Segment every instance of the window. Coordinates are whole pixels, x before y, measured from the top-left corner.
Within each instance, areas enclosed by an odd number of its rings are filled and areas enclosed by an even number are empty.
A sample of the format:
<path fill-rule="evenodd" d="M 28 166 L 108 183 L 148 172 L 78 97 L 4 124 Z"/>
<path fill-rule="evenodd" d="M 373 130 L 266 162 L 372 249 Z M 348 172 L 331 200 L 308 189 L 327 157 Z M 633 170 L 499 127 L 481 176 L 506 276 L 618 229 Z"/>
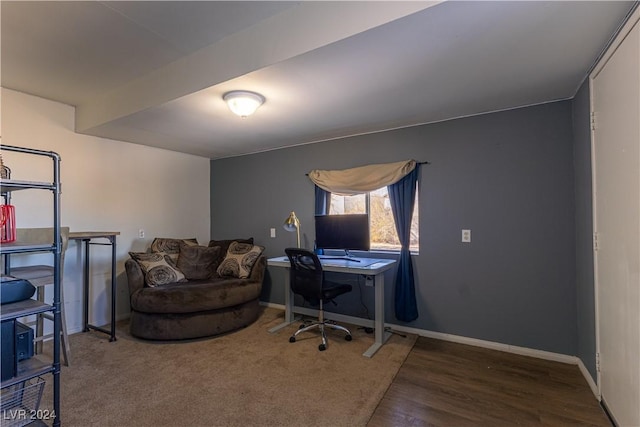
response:
<path fill-rule="evenodd" d="M 349 196 L 339 196 L 332 193 L 331 197 L 330 214 L 346 214 L 369 213 L 370 221 L 371 250 L 376 250 L 399 251 L 401 247 L 397 234 L 387 188 L 387 186 L 368 193 Z M 416 252 L 419 250 L 418 192 L 416 190 L 416 197 L 411 227 L 410 250 Z"/>

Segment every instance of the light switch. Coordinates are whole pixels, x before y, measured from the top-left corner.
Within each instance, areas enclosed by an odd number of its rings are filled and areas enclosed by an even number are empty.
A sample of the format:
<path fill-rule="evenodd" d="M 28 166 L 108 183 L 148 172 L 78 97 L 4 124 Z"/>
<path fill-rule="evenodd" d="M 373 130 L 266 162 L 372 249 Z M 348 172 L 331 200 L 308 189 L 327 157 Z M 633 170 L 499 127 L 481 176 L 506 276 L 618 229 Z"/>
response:
<path fill-rule="evenodd" d="M 462 242 L 466 243 L 470 243 L 471 241 L 471 230 L 469 229 L 462 229 Z"/>
<path fill-rule="evenodd" d="M 274 228 L 270 228 L 270 236 L 271 238 L 275 238 L 276 236 L 276 229 Z"/>

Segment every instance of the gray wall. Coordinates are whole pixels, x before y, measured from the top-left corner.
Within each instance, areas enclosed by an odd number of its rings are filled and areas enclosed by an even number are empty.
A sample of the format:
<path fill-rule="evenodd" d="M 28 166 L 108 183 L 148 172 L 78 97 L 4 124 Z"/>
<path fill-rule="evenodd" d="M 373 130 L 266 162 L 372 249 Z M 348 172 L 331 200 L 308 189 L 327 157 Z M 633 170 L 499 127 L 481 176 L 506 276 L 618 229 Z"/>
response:
<path fill-rule="evenodd" d="M 580 88 L 573 101 L 574 164 L 576 212 L 576 262 L 577 310 L 577 337 L 578 341 L 577 354 L 589 371 L 593 379 L 597 379 L 595 356 L 596 351 L 595 332 L 595 304 L 594 281 L 594 265 L 592 239 L 593 230 L 592 197 L 591 143 L 590 134 L 590 104 L 588 78 Z"/>
<path fill-rule="evenodd" d="M 313 247 L 313 185 L 304 174 L 312 169 L 337 169 L 412 158 L 433 163 L 422 167 L 420 182 L 420 254 L 413 257 L 420 318 L 406 325 L 416 328 L 572 355 L 577 351 L 575 200 L 573 167 L 572 102 L 564 101 L 537 106 L 286 149 L 211 162 L 211 210 L 212 238 L 253 236 L 258 244 L 265 245 L 267 256 L 281 256 L 285 247 L 295 245 L 295 236 L 280 227 L 290 210 L 295 210 L 302 223 L 303 246 Z M 348 298 L 341 298 L 335 311 L 362 316 L 373 313 L 373 290 L 354 282 L 356 289 Z M 270 267 L 262 299 L 275 303 L 284 303 L 281 286 L 283 272 Z M 393 312 L 393 272 L 386 281 L 386 321 L 398 324 Z M 462 228 L 472 229 L 472 244 L 460 243 Z M 269 238 L 269 227 L 277 228 L 277 238 Z"/>

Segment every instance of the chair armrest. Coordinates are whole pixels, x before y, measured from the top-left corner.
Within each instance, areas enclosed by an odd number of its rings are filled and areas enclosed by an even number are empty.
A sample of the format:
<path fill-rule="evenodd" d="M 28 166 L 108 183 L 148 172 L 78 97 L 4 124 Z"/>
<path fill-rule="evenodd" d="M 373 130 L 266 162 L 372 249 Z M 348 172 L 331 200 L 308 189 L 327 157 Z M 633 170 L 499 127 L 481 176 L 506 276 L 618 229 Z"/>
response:
<path fill-rule="evenodd" d="M 132 259 L 128 259 L 125 263 L 125 269 L 127 276 L 128 281 L 128 285 L 130 297 L 137 291 L 144 287 L 144 274 L 141 268 L 137 262 Z"/>

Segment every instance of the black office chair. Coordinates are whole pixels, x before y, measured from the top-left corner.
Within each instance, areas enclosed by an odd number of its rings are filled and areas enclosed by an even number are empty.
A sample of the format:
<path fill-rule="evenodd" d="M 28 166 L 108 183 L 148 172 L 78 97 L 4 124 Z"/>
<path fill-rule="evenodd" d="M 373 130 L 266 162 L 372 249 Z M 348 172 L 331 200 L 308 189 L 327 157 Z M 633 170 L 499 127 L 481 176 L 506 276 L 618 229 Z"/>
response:
<path fill-rule="evenodd" d="M 290 261 L 290 285 L 293 292 L 300 295 L 313 304 L 319 303 L 319 316 L 318 321 L 308 325 L 303 324 L 289 339 L 291 343 L 295 342 L 298 334 L 317 328 L 321 331 L 322 342 L 318 347 L 320 351 L 326 350 L 327 342 L 325 331 L 325 327 L 343 331 L 347 334 L 344 339 L 351 342 L 352 336 L 348 328 L 324 320 L 323 304 L 331 301 L 338 296 L 352 291 L 352 286 L 347 284 L 341 284 L 325 281 L 321 263 L 317 255 L 308 250 L 296 248 L 286 248 L 285 252 Z"/>

